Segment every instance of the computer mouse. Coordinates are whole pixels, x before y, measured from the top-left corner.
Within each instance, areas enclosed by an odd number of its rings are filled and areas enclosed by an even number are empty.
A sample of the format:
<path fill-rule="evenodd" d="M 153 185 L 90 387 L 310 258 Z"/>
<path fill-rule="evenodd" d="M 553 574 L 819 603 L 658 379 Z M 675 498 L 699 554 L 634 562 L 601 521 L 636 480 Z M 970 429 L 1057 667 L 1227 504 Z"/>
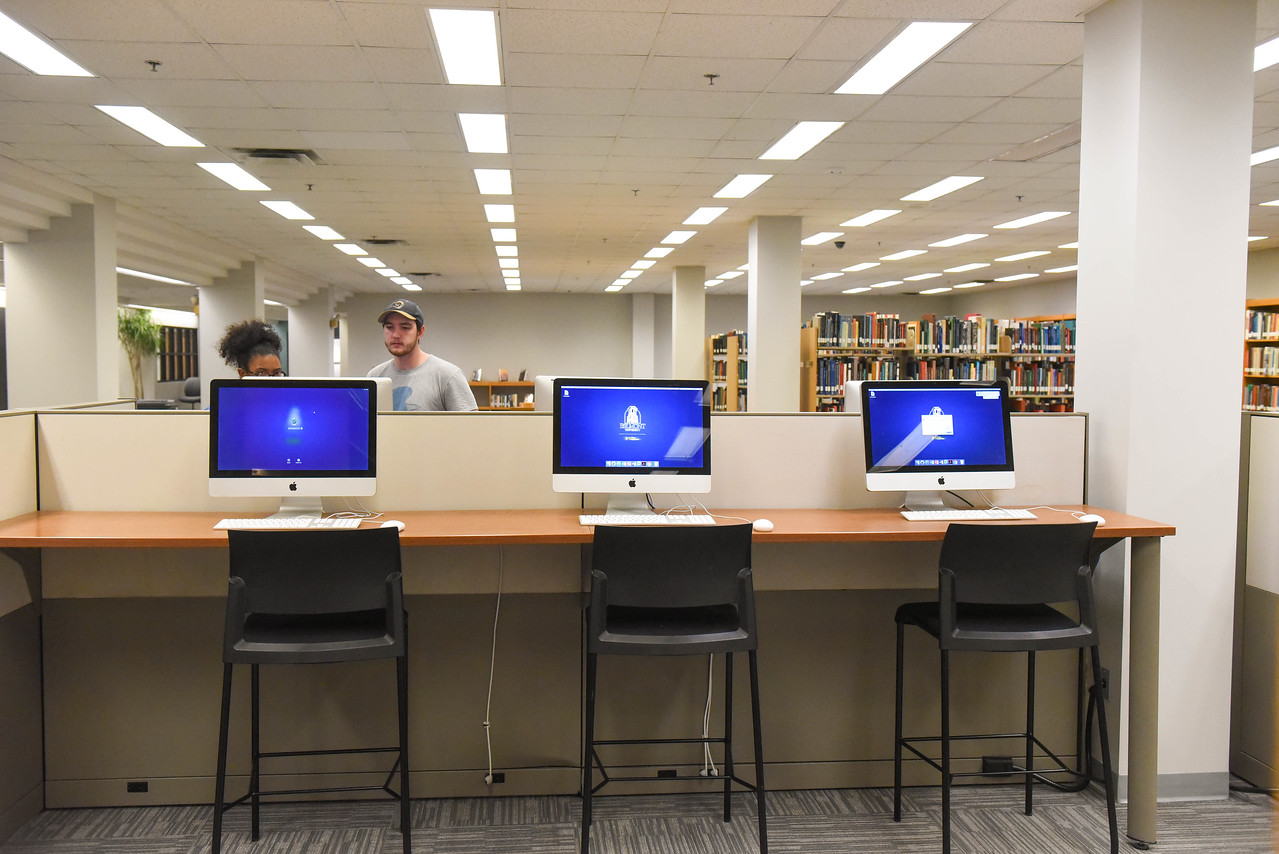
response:
<path fill-rule="evenodd" d="M 753 528 L 755 531 L 766 532 L 772 531 L 774 526 L 770 520 L 760 518 L 762 519 L 756 519 L 753 523 Z"/>
<path fill-rule="evenodd" d="M 1077 518 L 1082 523 L 1094 522 L 1099 526 L 1105 525 L 1106 520 L 1102 516 L 1095 514 L 1085 514 Z"/>
<path fill-rule="evenodd" d="M 390 527 L 394 527 L 401 531 L 405 530 L 405 525 L 403 522 L 396 520 L 388 520 L 381 523 L 380 527 L 385 528 Z"/>

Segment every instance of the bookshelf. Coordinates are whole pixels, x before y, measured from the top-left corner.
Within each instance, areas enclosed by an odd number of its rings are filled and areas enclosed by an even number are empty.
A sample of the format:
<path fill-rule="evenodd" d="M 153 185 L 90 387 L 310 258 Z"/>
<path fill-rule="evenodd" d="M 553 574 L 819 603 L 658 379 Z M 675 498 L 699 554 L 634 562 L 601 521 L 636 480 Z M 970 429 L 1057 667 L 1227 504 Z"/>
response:
<path fill-rule="evenodd" d="M 843 383 L 854 380 L 931 379 L 1006 379 L 1009 383 L 1013 407 L 1018 411 L 1072 411 L 1074 391 L 1075 319 L 1073 315 L 1045 316 L 1005 320 L 972 315 L 965 317 L 924 315 L 917 321 L 904 321 L 897 315 L 869 313 L 856 315 L 820 311 L 801 332 L 801 408 L 805 411 L 843 411 Z"/>
<path fill-rule="evenodd" d="M 707 377 L 711 385 L 712 401 L 712 411 L 721 412 L 747 411 L 748 365 L 747 337 L 745 332 L 733 331 L 709 336 L 706 343 Z"/>
<path fill-rule="evenodd" d="M 534 408 L 532 397 L 535 383 L 528 381 L 509 381 L 483 382 L 471 381 L 469 385 L 475 397 L 479 410 L 496 410 L 501 411 L 530 410 Z"/>
<path fill-rule="evenodd" d="M 1254 299 L 1246 301 L 1242 407 L 1244 411 L 1279 412 L 1279 299 Z"/>

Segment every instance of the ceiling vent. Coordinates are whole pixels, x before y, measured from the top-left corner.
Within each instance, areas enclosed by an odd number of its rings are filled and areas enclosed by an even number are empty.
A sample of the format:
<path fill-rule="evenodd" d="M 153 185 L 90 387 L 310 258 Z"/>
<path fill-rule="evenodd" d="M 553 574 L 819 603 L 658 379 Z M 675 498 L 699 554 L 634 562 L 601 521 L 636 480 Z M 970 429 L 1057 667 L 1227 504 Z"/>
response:
<path fill-rule="evenodd" d="M 388 238 L 369 238 L 359 241 L 369 245 L 378 246 L 393 246 L 404 245 L 408 242 L 402 239 Z"/>
<path fill-rule="evenodd" d="M 312 166 L 327 165 L 325 160 L 313 150 L 307 149 L 273 148 L 236 148 L 237 152 L 246 159 L 268 161 L 292 161 L 303 165 Z"/>
<path fill-rule="evenodd" d="M 409 272 L 405 274 L 406 276 L 418 278 L 439 277 L 441 274 L 437 272 Z"/>

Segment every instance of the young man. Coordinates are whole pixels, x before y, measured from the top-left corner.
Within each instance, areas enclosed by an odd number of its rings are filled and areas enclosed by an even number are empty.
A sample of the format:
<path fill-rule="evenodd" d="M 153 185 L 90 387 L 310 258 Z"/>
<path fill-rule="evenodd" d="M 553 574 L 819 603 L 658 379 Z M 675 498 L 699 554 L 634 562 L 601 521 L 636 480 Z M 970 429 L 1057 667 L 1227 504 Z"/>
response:
<path fill-rule="evenodd" d="M 368 377 L 388 377 L 392 379 L 394 411 L 458 411 L 477 410 L 477 405 L 464 374 L 456 365 L 423 351 L 419 345 L 424 332 L 424 317 L 416 302 L 396 298 L 378 317 L 384 331 L 384 344 L 393 358 L 369 370 Z"/>

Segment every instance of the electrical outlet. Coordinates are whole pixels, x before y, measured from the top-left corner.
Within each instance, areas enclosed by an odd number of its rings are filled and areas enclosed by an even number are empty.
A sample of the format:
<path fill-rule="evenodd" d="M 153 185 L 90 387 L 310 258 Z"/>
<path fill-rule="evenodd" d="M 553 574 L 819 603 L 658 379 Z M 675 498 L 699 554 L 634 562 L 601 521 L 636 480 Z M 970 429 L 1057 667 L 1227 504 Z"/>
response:
<path fill-rule="evenodd" d="M 504 772 L 493 772 L 491 776 L 492 776 L 492 784 L 500 784 L 505 782 L 505 776 Z"/>
<path fill-rule="evenodd" d="M 677 769 L 659 769 L 657 773 L 657 778 L 675 778 L 677 775 Z"/>
<path fill-rule="evenodd" d="M 982 756 L 982 774 L 989 775 L 1010 772 L 1014 770 L 1012 758 L 1008 756 Z"/>
<path fill-rule="evenodd" d="M 149 790 L 149 785 L 148 781 L 128 781 L 126 784 L 126 793 L 147 793 Z"/>

